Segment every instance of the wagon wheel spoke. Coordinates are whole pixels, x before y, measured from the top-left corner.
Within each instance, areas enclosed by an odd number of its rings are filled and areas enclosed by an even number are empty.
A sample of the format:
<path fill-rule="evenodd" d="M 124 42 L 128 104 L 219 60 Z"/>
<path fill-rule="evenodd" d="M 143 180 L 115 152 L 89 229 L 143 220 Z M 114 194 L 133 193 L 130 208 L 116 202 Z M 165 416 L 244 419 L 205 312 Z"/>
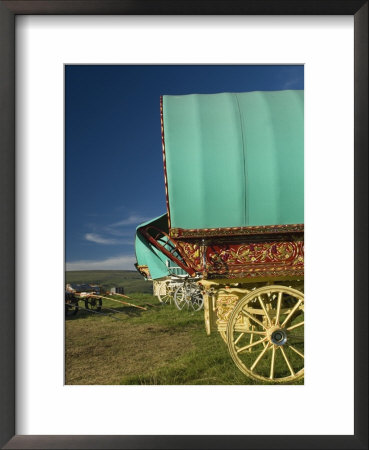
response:
<path fill-rule="evenodd" d="M 264 348 L 262 352 L 259 355 L 251 367 L 250 370 L 253 371 L 256 367 L 260 361 L 264 356 L 269 347 L 269 342 Z"/>
<path fill-rule="evenodd" d="M 299 300 L 292 309 L 288 315 L 285 319 L 281 326 L 283 328 L 289 321 L 292 317 L 295 312 L 300 305 L 302 301 L 303 300 Z"/>
<path fill-rule="evenodd" d="M 263 301 L 260 295 L 259 294 L 258 299 L 263 310 L 268 322 L 269 326 L 271 326 L 272 325 L 271 320 L 268 313 L 266 309 Z"/>
<path fill-rule="evenodd" d="M 252 343 L 245 346 L 236 350 L 238 352 L 236 353 L 240 353 L 262 343 L 267 340 L 267 337 L 264 338 Z"/>
<path fill-rule="evenodd" d="M 302 353 L 294 347 L 292 345 L 288 344 L 287 344 L 289 348 L 302 358 L 304 359 L 304 354 Z"/>
<path fill-rule="evenodd" d="M 237 344 L 240 340 L 245 334 L 243 331 L 237 338 L 234 342 L 235 344 L 236 346 Z"/>
<path fill-rule="evenodd" d="M 300 322 L 299 323 L 294 325 L 287 328 L 287 331 L 291 331 L 291 330 L 295 329 L 304 325 L 304 321 Z"/>
<path fill-rule="evenodd" d="M 281 292 L 279 292 L 277 302 L 277 306 L 275 322 L 277 324 L 279 324 L 280 314 L 281 309 L 281 305 L 283 293 Z"/>
<path fill-rule="evenodd" d="M 282 354 L 288 367 L 290 371 L 292 376 L 296 375 L 295 374 L 295 373 L 287 356 L 282 346 L 280 347 L 279 347 Z"/>
<path fill-rule="evenodd" d="M 259 325 L 264 329 L 266 329 L 266 328 L 262 322 L 261 322 L 249 313 L 243 309 L 242 312 L 245 315 L 250 319 L 252 320 Z"/>
<path fill-rule="evenodd" d="M 261 336 L 266 336 L 266 332 L 264 331 L 257 331 L 252 328 L 254 328 L 253 325 L 251 330 L 245 330 L 241 332 L 234 342 L 236 346 L 239 341 L 240 341 L 243 336 L 247 334 Z"/>
<path fill-rule="evenodd" d="M 264 336 L 266 335 L 266 331 L 249 330 L 244 330 L 243 333 L 248 334 L 260 335 L 264 335 Z"/>
<path fill-rule="evenodd" d="M 275 358 L 276 348 L 273 344 L 272 351 L 271 363 L 270 372 L 270 379 L 273 380 L 274 376 Z"/>
<path fill-rule="evenodd" d="M 250 339 L 249 343 L 251 344 L 253 343 L 254 335 L 253 333 L 250 334 Z M 255 327 L 253 324 L 251 327 L 252 332 L 253 330 Z"/>
<path fill-rule="evenodd" d="M 288 342 L 291 343 L 291 342 L 296 344 L 299 343 L 303 343 L 304 341 L 304 334 L 302 333 L 288 333 Z"/>

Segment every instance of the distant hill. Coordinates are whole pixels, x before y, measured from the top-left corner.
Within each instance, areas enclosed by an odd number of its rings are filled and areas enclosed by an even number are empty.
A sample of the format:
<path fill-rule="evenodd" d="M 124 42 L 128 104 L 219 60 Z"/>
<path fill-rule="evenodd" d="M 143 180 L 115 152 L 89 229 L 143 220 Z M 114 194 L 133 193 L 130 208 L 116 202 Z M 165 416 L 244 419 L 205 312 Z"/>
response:
<path fill-rule="evenodd" d="M 92 270 L 90 271 L 66 271 L 66 283 L 78 283 L 99 284 L 102 288 L 102 289 L 107 291 L 114 287 L 124 287 L 126 294 L 133 293 L 147 293 L 152 294 L 152 281 L 145 281 L 141 275 L 137 271 L 121 270 L 113 270 L 115 271 L 103 270 L 98 271 Z"/>

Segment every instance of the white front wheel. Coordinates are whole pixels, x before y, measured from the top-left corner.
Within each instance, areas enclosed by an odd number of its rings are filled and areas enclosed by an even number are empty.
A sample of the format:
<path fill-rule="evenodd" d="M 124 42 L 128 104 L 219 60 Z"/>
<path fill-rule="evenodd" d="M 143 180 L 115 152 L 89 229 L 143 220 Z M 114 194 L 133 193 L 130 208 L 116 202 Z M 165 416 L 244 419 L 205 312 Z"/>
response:
<path fill-rule="evenodd" d="M 176 289 L 174 296 L 174 302 L 177 309 L 182 310 L 189 310 L 198 311 L 202 309 L 204 303 L 202 294 L 200 289 L 197 284 L 192 282 L 193 283 L 184 283 Z"/>

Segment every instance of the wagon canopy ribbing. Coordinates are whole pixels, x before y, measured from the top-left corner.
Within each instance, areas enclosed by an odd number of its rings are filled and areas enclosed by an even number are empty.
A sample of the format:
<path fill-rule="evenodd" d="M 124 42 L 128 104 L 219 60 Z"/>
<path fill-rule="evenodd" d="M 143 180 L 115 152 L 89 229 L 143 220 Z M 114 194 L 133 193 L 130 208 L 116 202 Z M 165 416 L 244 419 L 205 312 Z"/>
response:
<path fill-rule="evenodd" d="M 166 175 L 169 209 L 169 224 L 171 229 L 197 229 L 292 224 L 304 223 L 304 133 L 304 96 L 301 90 L 282 91 L 185 95 L 179 96 L 162 96 L 163 143 L 165 152 Z"/>

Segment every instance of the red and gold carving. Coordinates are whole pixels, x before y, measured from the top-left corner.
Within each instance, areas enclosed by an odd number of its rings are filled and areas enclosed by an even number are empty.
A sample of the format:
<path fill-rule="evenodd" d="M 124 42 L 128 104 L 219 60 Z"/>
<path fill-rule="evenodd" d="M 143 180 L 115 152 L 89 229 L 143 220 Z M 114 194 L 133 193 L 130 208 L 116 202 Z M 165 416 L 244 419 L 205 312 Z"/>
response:
<path fill-rule="evenodd" d="M 264 242 L 235 245 L 213 245 L 208 247 L 206 253 L 206 271 L 210 274 L 224 274 L 228 277 L 233 278 L 241 275 L 249 278 L 253 278 L 263 276 L 271 277 L 276 276 L 303 275 L 304 261 L 304 250 L 303 241 L 279 241 L 277 242 Z"/>
<path fill-rule="evenodd" d="M 233 244 L 222 243 L 218 245 L 213 244 L 203 247 L 197 243 L 193 243 L 177 241 L 177 245 L 182 256 L 188 265 L 198 272 L 203 272 L 204 278 L 210 278 L 216 276 L 220 276 L 226 278 L 270 278 L 303 277 L 304 273 L 304 247 L 303 236 L 297 240 L 291 240 L 267 241 L 251 243 Z M 201 255 L 205 248 L 205 258 Z M 205 267 L 203 267 L 203 258 L 205 263 Z"/>
<path fill-rule="evenodd" d="M 176 243 L 181 255 L 189 266 L 198 272 L 202 271 L 201 256 L 201 246 L 196 243 L 182 242 L 178 241 Z"/>
<path fill-rule="evenodd" d="M 252 264 L 252 265 L 259 264 L 279 263 L 288 264 L 296 264 L 303 263 L 303 241 L 296 242 L 288 241 L 286 242 L 267 242 L 221 246 L 213 245 L 207 248 L 206 260 L 210 263 L 211 267 L 217 268 L 221 268 L 225 266 Z"/>

